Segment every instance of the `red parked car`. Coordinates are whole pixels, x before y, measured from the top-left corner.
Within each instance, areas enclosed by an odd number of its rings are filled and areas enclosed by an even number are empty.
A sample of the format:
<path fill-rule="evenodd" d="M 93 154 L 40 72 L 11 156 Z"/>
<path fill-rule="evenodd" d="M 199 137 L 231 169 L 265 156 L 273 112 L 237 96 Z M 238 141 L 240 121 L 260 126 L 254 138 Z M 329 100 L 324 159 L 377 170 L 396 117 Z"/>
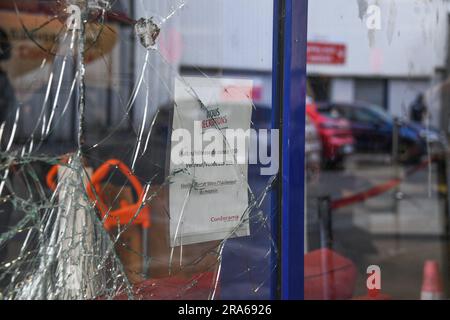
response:
<path fill-rule="evenodd" d="M 306 104 L 306 112 L 309 117 L 315 124 L 321 138 L 324 161 L 325 164 L 332 165 L 336 165 L 342 163 L 346 156 L 354 152 L 354 140 L 349 121 L 336 114 L 336 116 L 330 115 L 324 115 L 318 112 L 316 105 L 311 98 L 307 97 Z"/>

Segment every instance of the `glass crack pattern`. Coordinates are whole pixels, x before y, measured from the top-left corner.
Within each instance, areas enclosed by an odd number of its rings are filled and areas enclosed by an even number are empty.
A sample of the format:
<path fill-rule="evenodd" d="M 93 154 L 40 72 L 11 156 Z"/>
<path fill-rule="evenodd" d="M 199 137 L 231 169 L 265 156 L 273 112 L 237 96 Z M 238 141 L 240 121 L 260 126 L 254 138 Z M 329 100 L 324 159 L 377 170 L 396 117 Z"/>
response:
<path fill-rule="evenodd" d="M 7 1 L 10 18 L 17 34 L 39 58 L 39 62 L 22 61 L 29 74 L 21 84 L 22 92 L 16 92 L 0 130 L 1 147 L 0 156 L 0 213 L 7 226 L 0 234 L 0 299 L 218 299 L 238 292 L 248 298 L 268 298 L 277 265 L 277 247 L 272 238 L 271 222 L 278 211 L 271 207 L 270 196 L 277 176 L 250 178 L 257 175 L 251 165 L 248 171 L 235 164 L 233 177 L 248 193 L 248 205 L 239 215 L 239 223 L 218 240 L 171 246 L 169 226 L 174 216 L 179 217 L 175 234 L 179 236 L 186 219 L 185 207 L 199 187 L 195 169 L 183 168 L 170 171 L 168 155 L 173 118 L 189 122 L 175 97 L 175 82 L 181 84 L 200 113 L 205 115 L 211 106 L 181 72 L 176 58 L 177 38 L 171 35 L 176 25 L 181 29 L 183 11 L 190 3 L 186 0 L 157 1 L 153 4 L 143 0 L 139 6 L 145 10 L 134 13 L 134 4 L 124 5 L 127 1 L 87 0 L 60 0 L 56 1 Z M 169 188 L 179 176 L 190 183 L 179 213 L 170 212 Z M 190 66 L 203 81 L 214 86 L 216 79 L 197 66 Z M 238 237 L 237 232 L 246 223 L 251 230 L 246 237 Z M 169 41 L 175 42 L 175 49 L 167 50 Z M 257 108 L 248 95 L 254 114 Z M 222 132 L 223 128 L 217 123 L 212 125 Z"/>

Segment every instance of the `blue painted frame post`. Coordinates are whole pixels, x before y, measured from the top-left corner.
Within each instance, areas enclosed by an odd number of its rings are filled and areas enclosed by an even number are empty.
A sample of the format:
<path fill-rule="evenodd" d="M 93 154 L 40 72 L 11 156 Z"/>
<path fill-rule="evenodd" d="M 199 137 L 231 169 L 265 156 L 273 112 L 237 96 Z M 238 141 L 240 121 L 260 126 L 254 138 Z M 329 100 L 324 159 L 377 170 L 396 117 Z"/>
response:
<path fill-rule="evenodd" d="M 304 238 L 305 190 L 304 177 L 305 114 L 306 74 L 307 18 L 307 0 L 274 0 L 274 24 L 273 107 L 274 128 L 279 128 L 281 135 L 281 146 L 280 159 L 281 167 L 278 200 L 281 215 L 277 221 L 273 221 L 274 230 L 282 233 L 274 235 L 278 239 L 281 257 L 279 268 L 279 281 L 278 294 L 283 299 L 304 299 Z"/>

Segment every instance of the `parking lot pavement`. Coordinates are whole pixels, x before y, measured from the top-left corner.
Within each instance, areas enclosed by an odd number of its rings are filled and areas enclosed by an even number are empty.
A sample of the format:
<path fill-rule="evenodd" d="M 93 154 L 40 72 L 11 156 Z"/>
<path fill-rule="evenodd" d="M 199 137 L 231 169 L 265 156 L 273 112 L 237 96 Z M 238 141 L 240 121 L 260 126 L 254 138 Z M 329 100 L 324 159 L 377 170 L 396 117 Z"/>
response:
<path fill-rule="evenodd" d="M 366 200 L 332 211 L 333 229 L 333 248 L 356 263 L 359 273 L 355 294 L 365 294 L 366 267 L 374 263 L 381 267 L 386 292 L 395 298 L 416 299 L 420 296 L 423 262 L 428 259 L 434 259 L 440 262 L 442 270 L 447 270 L 448 256 L 444 239 L 444 205 L 438 194 L 437 173 L 436 165 L 426 166 L 413 174 L 406 176 L 409 167 L 391 165 L 388 158 L 367 158 L 355 156 L 349 159 L 342 170 L 331 170 L 321 171 L 319 180 L 307 187 L 307 212 L 309 231 L 309 251 L 320 247 L 317 206 L 317 197 L 329 195 L 334 200 L 361 192 L 399 177 L 402 181 L 399 186 Z M 444 278 L 448 278 L 448 274 L 444 273 Z"/>

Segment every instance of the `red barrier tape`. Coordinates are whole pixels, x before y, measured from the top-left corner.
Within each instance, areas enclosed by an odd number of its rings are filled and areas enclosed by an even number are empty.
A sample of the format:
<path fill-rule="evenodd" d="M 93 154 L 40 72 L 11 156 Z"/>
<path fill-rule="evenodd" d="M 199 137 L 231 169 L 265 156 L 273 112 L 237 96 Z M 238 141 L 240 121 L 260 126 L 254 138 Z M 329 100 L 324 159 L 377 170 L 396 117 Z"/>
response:
<path fill-rule="evenodd" d="M 332 209 L 337 209 L 357 203 L 362 202 L 370 198 L 375 197 L 392 189 L 398 186 L 402 181 L 402 179 L 396 178 L 377 186 L 371 188 L 365 191 L 346 197 L 332 201 L 331 206 Z M 406 177 L 411 175 L 422 169 L 432 162 L 432 161 L 427 160 L 414 167 L 410 169 L 406 172 Z"/>

